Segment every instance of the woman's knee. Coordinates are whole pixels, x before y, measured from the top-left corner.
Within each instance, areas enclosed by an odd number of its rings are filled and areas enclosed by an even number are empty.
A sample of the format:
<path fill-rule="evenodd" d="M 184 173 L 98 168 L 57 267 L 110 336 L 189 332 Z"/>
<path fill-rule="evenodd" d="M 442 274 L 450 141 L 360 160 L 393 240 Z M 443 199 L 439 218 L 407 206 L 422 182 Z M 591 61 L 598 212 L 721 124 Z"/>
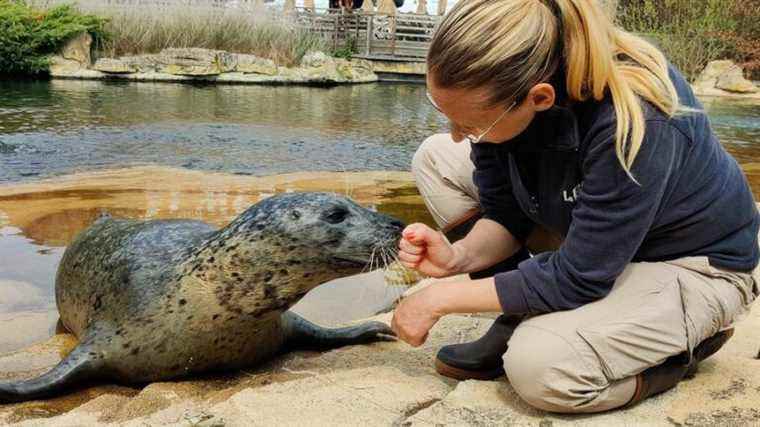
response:
<path fill-rule="evenodd" d="M 439 154 L 440 150 L 435 150 L 451 140 L 451 136 L 448 134 L 435 134 L 425 139 L 420 145 L 416 151 L 412 159 L 412 171 L 416 176 L 421 172 L 427 170 L 434 169 L 436 166 L 435 156 Z"/>
<path fill-rule="evenodd" d="M 596 370 L 587 368 L 587 364 L 569 341 L 549 330 L 523 325 L 517 329 L 510 341 L 508 350 L 504 357 L 504 368 L 510 383 L 520 397 L 532 406 L 547 411 L 565 413 L 590 412 L 588 407 L 600 394 L 608 384 L 605 378 Z"/>
<path fill-rule="evenodd" d="M 456 144 L 449 134 L 436 134 L 426 139 L 419 147 L 412 160 L 412 171 L 419 191 L 428 209 L 439 227 L 444 227 L 459 220 L 469 212 L 478 207 L 477 190 L 473 182 L 472 177 L 474 166 L 469 158 L 469 144 Z"/>

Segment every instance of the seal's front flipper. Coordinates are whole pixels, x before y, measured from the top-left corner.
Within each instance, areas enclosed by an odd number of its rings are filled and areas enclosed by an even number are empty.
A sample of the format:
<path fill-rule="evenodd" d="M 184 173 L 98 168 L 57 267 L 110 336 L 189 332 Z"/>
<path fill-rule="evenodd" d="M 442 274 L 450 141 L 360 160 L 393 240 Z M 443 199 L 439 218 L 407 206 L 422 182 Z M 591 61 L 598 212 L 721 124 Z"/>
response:
<path fill-rule="evenodd" d="M 303 318 L 292 312 L 288 311 L 282 315 L 283 330 L 285 334 L 285 346 L 287 350 L 327 350 L 349 345 L 362 344 L 380 341 L 390 341 L 395 340 L 395 335 L 389 326 L 384 323 L 376 321 L 365 322 L 354 326 L 335 328 L 323 328 Z"/>
<path fill-rule="evenodd" d="M 77 346 L 69 355 L 51 370 L 39 377 L 28 380 L 10 383 L 0 383 L 0 404 L 32 400 L 50 397 L 60 394 L 77 386 L 83 382 L 94 378 L 100 367 L 100 362 L 95 353 L 89 351 L 89 346 Z"/>

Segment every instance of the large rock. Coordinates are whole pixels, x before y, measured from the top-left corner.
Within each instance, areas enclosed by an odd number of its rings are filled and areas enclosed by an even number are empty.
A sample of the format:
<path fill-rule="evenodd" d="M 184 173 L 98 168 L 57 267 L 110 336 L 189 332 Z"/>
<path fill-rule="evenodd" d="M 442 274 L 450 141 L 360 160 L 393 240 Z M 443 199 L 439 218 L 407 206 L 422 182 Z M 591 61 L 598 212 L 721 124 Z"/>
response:
<path fill-rule="evenodd" d="M 758 93 L 758 88 L 753 83 L 746 79 L 744 77 L 741 69 L 737 66 L 730 71 L 720 76 L 717 81 L 716 86 L 717 88 L 731 92 L 738 93 Z"/>
<path fill-rule="evenodd" d="M 297 78 L 320 81 L 340 81 L 342 78 L 337 69 L 337 64 L 335 58 L 329 56 L 322 52 L 308 52 L 302 59 L 300 63 L 300 68 L 295 71 Z"/>
<path fill-rule="evenodd" d="M 758 92 L 758 88 L 751 82 L 744 78 L 741 68 L 730 60 L 711 61 L 693 84 L 698 92 L 709 94 L 716 94 L 716 89 L 732 93 L 745 94 L 754 93 Z"/>
<path fill-rule="evenodd" d="M 330 64 L 330 63 L 334 62 L 334 59 L 323 52 L 319 51 L 310 51 L 305 54 L 302 58 L 300 63 L 301 67 L 308 68 L 314 68 L 323 67 Z"/>
<path fill-rule="evenodd" d="M 697 78 L 694 82 L 695 86 L 706 89 L 711 88 L 715 88 L 718 78 L 736 65 L 731 60 L 720 60 L 718 61 L 711 61 Z"/>
<path fill-rule="evenodd" d="M 93 69 L 102 72 L 112 74 L 125 74 L 139 72 L 140 70 L 139 65 L 134 62 L 130 61 L 126 58 L 102 58 L 97 60 L 93 66 Z"/>
<path fill-rule="evenodd" d="M 89 33 L 84 32 L 72 38 L 65 44 L 60 53 L 60 54 L 64 59 L 71 60 L 78 62 L 84 68 L 91 66 L 91 47 L 93 39 Z"/>
<path fill-rule="evenodd" d="M 346 81 L 364 81 L 370 79 L 376 78 L 376 77 L 373 71 L 373 66 L 371 62 L 364 60 L 356 60 L 336 59 L 336 69 L 338 74 Z"/>
<path fill-rule="evenodd" d="M 158 66 L 157 70 L 168 74 L 184 76 L 211 76 L 221 74 L 225 72 L 234 71 L 235 67 L 235 56 L 225 51 L 197 48 L 170 48 L 162 50 L 158 55 L 155 55 L 155 59 Z"/>
<path fill-rule="evenodd" d="M 309 52 L 302 58 L 299 68 L 285 70 L 285 75 L 295 80 L 302 79 L 312 81 L 335 82 L 339 83 L 350 82 L 359 82 L 376 81 L 377 77 L 373 71 L 373 66 L 369 61 L 361 60 L 349 60 L 338 58 L 334 58 L 322 52 Z"/>
<path fill-rule="evenodd" d="M 237 61 L 236 71 L 248 74 L 258 74 L 272 76 L 277 74 L 278 68 L 273 60 L 259 57 L 254 55 L 244 54 L 236 54 Z"/>
<path fill-rule="evenodd" d="M 156 73 L 160 66 L 165 66 L 167 62 L 167 58 L 154 54 L 145 54 L 143 55 L 136 55 L 132 56 L 128 55 L 117 58 L 100 58 L 91 66 L 92 70 L 108 74 L 119 75 L 138 73 Z M 159 62 L 163 59 L 163 63 Z"/>
<path fill-rule="evenodd" d="M 373 72 L 384 73 L 388 73 L 406 75 L 412 75 L 425 76 L 427 72 L 427 66 L 425 62 L 411 62 L 389 61 L 374 60 L 372 63 Z"/>
<path fill-rule="evenodd" d="M 58 76 L 78 75 L 82 72 L 88 70 L 82 64 L 75 60 L 65 58 L 58 55 L 52 55 L 50 59 L 49 71 L 51 75 Z"/>

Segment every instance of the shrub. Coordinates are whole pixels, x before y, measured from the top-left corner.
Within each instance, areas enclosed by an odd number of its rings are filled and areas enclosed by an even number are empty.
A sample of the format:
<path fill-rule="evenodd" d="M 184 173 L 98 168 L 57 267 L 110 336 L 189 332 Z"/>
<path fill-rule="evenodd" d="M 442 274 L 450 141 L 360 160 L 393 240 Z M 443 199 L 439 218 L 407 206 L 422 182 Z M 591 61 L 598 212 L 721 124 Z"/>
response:
<path fill-rule="evenodd" d="M 48 55 L 55 53 L 71 38 L 83 32 L 89 32 L 97 40 L 101 40 L 106 35 L 103 31 L 105 21 L 92 15 L 82 14 L 67 5 L 55 7 L 45 11 L 34 9 L 22 1 L 0 0 L 0 74 L 39 74 L 47 71 L 49 64 Z"/>
<path fill-rule="evenodd" d="M 760 0 L 621 0 L 618 5 L 618 21 L 627 30 L 641 34 L 655 42 L 665 54 L 688 78 L 695 79 L 709 61 L 729 58 L 741 63 L 745 66 L 760 68 Z"/>
<path fill-rule="evenodd" d="M 734 47 L 734 59 L 742 65 L 750 78 L 760 80 L 760 0 L 733 0 L 731 8 L 736 24 L 734 31 L 723 35 L 726 39 L 733 43 Z"/>
<path fill-rule="evenodd" d="M 339 46 L 331 52 L 334 57 L 340 58 L 349 59 L 358 52 L 357 41 L 355 37 L 351 36 L 347 36 L 342 42 L 342 46 Z"/>
<path fill-rule="evenodd" d="M 725 0 L 623 0 L 618 5 L 618 22 L 627 30 L 638 33 L 654 41 L 671 61 L 690 79 L 694 79 L 709 61 L 726 56 L 731 50 L 731 45 L 720 34 L 733 30 L 736 24 L 725 4 Z"/>

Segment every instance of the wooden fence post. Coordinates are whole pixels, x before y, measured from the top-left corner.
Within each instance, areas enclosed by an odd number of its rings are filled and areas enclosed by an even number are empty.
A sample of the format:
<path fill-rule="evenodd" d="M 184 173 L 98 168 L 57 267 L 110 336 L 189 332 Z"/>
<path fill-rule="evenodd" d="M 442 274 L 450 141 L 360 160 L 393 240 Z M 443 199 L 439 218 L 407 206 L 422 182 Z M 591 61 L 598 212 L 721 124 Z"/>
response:
<path fill-rule="evenodd" d="M 366 31 L 366 51 L 365 53 L 368 57 L 371 53 L 371 47 L 373 36 L 373 15 L 365 15 L 365 19 L 367 20 Z"/>
<path fill-rule="evenodd" d="M 337 50 L 338 41 L 339 23 L 339 14 L 335 14 L 333 18 L 333 51 Z"/>
<path fill-rule="evenodd" d="M 447 7 L 447 0 L 438 0 L 438 7 L 437 14 L 440 16 L 445 15 Z"/>
<path fill-rule="evenodd" d="M 422 15 L 427 15 L 427 0 L 418 0 L 418 5 L 416 13 Z"/>
<path fill-rule="evenodd" d="M 396 39 L 396 8 L 394 0 L 382 0 L 378 9 L 378 13 L 387 16 L 389 25 L 388 27 L 391 39 L 390 38 L 391 50 L 391 55 L 395 55 Z"/>
<path fill-rule="evenodd" d="M 396 12 L 396 8 L 394 0 L 379 0 L 378 13 L 383 14 L 391 16 L 395 16 Z"/>

